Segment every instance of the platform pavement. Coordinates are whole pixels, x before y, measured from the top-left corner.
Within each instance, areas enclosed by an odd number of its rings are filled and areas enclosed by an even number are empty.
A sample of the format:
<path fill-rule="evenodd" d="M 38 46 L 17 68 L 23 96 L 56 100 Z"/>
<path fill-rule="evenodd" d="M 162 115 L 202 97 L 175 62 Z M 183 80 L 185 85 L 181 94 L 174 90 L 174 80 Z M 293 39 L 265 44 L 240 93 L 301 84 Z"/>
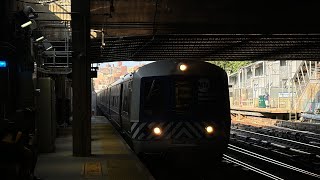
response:
<path fill-rule="evenodd" d="M 290 110 L 282 108 L 266 108 L 250 107 L 235 106 L 231 106 L 230 108 L 231 110 L 246 111 L 256 112 L 269 113 L 275 113 L 273 114 L 280 113 L 290 113 Z"/>
<path fill-rule="evenodd" d="M 139 160 L 137 157 L 125 142 L 120 135 L 108 121 L 106 118 L 100 116 L 92 118 L 92 156 L 88 157 L 76 157 L 72 156 L 72 133 L 71 129 L 68 130 L 55 140 L 56 149 L 54 153 L 50 153 L 40 154 L 39 156 L 35 174 L 43 180 L 82 180 L 86 179 L 95 180 L 154 180 L 151 174 Z"/>

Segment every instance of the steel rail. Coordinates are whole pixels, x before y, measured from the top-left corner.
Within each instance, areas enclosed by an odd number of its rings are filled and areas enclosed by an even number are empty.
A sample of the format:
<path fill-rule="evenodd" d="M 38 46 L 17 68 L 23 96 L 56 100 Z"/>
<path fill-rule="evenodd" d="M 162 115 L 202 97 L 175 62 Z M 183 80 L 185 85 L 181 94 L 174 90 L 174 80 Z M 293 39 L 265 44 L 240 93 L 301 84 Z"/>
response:
<path fill-rule="evenodd" d="M 230 144 L 228 145 L 228 149 L 244 154 L 261 160 L 277 165 L 294 171 L 307 175 L 317 178 L 320 178 L 320 175 L 318 174 L 313 173 L 296 167 L 290 165 L 273 159 L 261 155 L 247 150 Z"/>
<path fill-rule="evenodd" d="M 258 133 L 245 130 L 238 129 L 232 128 L 232 130 L 240 131 L 253 134 L 266 137 L 275 139 L 283 141 L 285 141 L 298 144 L 301 145 L 310 147 L 315 148 L 320 150 L 320 147 L 318 146 L 305 143 L 292 140 L 288 139 L 281 138 L 273 136 L 262 134 Z"/>
<path fill-rule="evenodd" d="M 272 179 L 279 180 L 284 180 L 284 179 L 269 173 L 260 169 L 245 163 L 238 160 L 229 156 L 224 154 L 223 157 L 224 160 L 231 162 L 238 165 L 255 172 L 264 176 L 268 177 Z"/>

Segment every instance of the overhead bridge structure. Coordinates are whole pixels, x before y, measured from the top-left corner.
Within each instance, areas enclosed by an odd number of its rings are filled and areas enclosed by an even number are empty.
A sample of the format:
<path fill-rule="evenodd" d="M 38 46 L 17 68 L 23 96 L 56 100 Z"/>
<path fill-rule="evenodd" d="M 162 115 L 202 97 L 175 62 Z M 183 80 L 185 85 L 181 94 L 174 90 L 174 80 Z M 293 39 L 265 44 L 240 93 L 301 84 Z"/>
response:
<path fill-rule="evenodd" d="M 253 34 L 168 34 L 164 35 L 131 36 L 127 37 L 112 37 L 104 39 L 105 45 L 101 47 L 101 40 L 92 40 L 90 47 L 90 58 L 92 58 L 92 62 L 121 61 L 148 61 L 183 59 L 208 60 L 228 60 L 232 61 L 247 60 L 315 60 L 319 59 L 320 53 L 320 36 L 316 34 L 275 34 L 271 35 Z"/>
<path fill-rule="evenodd" d="M 162 0 L 142 0 L 132 1 L 120 0 L 111 1 L 90 0 L 90 29 L 96 31 L 98 36 L 90 40 L 90 59 L 94 62 L 98 62 L 136 60 L 134 61 L 173 59 L 220 60 L 319 60 L 320 28 L 316 13 L 319 2 L 314 1 L 302 2 L 283 1 L 279 2 L 274 0 L 258 2 L 248 0 L 238 1 L 234 0 L 220 1 L 204 0 L 200 1 Z"/>

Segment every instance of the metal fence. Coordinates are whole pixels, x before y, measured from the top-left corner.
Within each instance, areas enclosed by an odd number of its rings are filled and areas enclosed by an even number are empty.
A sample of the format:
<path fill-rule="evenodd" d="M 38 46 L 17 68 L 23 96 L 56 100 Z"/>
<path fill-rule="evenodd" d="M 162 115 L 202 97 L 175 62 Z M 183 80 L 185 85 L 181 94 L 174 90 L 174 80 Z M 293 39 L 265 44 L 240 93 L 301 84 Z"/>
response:
<path fill-rule="evenodd" d="M 245 89 L 247 88 L 243 88 L 241 89 L 234 89 L 230 90 L 230 103 L 231 107 L 234 106 L 238 107 L 259 108 L 277 108 L 290 110 L 295 109 L 296 98 L 294 94 L 293 93 L 283 92 L 274 93 L 278 91 L 278 89 L 277 88 L 271 89 L 271 94 L 267 98 L 265 94 L 258 95 L 258 97 L 259 98 L 253 98 L 257 96 L 252 94 L 254 93 L 253 92 L 251 88 Z"/>
<path fill-rule="evenodd" d="M 265 94 L 254 95 L 252 88 L 240 88 L 242 89 L 236 88 L 230 89 L 230 106 L 233 107 L 261 108 L 276 108 L 289 110 L 293 112 L 310 112 L 315 113 L 320 107 L 320 83 L 320 80 L 311 81 L 304 91 L 303 95 L 297 97 L 296 92 L 284 92 L 276 88 L 271 88 L 270 93 L 267 101 Z M 259 96 L 263 96 L 262 98 Z"/>

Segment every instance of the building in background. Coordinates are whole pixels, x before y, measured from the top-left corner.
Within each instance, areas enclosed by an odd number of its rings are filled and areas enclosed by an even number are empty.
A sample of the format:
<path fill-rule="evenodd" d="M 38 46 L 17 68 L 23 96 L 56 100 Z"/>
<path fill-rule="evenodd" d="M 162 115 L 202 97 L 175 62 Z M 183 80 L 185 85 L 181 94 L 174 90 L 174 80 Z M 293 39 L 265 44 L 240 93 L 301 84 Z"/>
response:
<path fill-rule="evenodd" d="M 229 75 L 229 84 L 230 100 L 231 106 L 238 107 L 244 107 L 277 108 L 286 109 L 289 111 L 294 111 L 298 113 L 307 112 L 316 112 L 320 107 L 320 80 L 319 82 L 320 74 L 320 65 L 319 61 L 258 61 L 239 69 L 238 72 Z M 268 99 L 268 106 L 260 102 L 264 102 Z"/>
<path fill-rule="evenodd" d="M 136 62 L 126 63 L 130 65 L 127 66 L 123 64 L 126 64 L 120 61 L 116 63 L 106 63 L 100 66 L 97 75 L 98 73 L 97 78 L 94 79 L 94 91 L 97 92 L 105 88 L 110 84 L 121 78 L 125 75 L 129 73 L 131 73 L 138 69 L 140 67 L 150 62 L 146 62 L 142 63 L 140 62 Z M 131 65 L 133 66 L 128 66 Z"/>

